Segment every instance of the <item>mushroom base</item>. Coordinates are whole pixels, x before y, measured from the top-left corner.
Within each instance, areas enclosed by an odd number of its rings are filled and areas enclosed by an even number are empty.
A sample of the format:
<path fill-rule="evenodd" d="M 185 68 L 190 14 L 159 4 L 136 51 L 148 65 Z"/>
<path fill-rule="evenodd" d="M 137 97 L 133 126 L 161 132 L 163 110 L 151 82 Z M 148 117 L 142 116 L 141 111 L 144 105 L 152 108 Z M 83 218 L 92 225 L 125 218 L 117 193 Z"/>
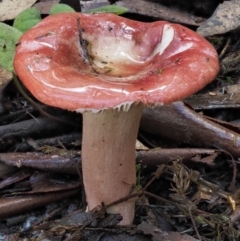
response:
<path fill-rule="evenodd" d="M 140 120 L 143 109 L 143 104 L 133 104 L 127 112 L 116 109 L 105 110 L 99 113 L 95 113 L 87 112 L 83 113 L 83 125 L 82 158 L 83 178 L 89 211 L 100 205 L 105 204 L 105 205 L 124 197 L 131 193 L 135 186 L 136 180 L 135 151 L 135 146 Z M 110 207 L 107 211 L 110 213 L 120 213 L 124 219 L 119 223 L 122 225 L 127 225 L 132 224 L 134 218 L 135 206 L 135 200 L 129 200 Z"/>

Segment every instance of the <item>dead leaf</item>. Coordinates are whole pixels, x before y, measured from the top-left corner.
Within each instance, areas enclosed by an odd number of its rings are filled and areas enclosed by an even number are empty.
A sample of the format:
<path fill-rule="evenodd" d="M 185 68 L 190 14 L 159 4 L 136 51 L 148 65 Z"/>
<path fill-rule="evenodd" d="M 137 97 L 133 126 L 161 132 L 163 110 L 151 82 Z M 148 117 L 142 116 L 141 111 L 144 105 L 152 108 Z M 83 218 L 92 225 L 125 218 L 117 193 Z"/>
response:
<path fill-rule="evenodd" d="M 13 19 L 22 11 L 32 6 L 37 0 L 10 0 L 12 1 L 6 0 L 2 0 L 0 3 L 0 21 L 8 20 Z"/>
<path fill-rule="evenodd" d="M 240 6 L 239 2 L 235 1 L 224 1 L 223 3 L 219 5 L 211 17 L 206 21 L 199 27 L 198 26 L 197 32 L 201 35 L 207 37 L 205 36 L 210 36 L 218 34 L 222 34 L 238 28 L 240 24 L 240 16 L 239 14 L 240 10 Z"/>
<path fill-rule="evenodd" d="M 137 140 L 135 145 L 135 149 L 138 150 L 148 150 L 150 149 L 143 144 L 143 143 L 138 140 Z"/>
<path fill-rule="evenodd" d="M 38 2 L 33 6 L 36 7 L 41 13 L 42 14 L 49 14 L 50 12 L 50 10 L 54 5 L 59 3 L 59 0 L 52 0 L 50 1 L 42 1 Z"/>
<path fill-rule="evenodd" d="M 138 0 L 136 5 L 135 1 L 129 0 L 125 0 L 123 1 L 117 1 L 116 4 L 118 5 L 129 9 L 129 13 L 145 15 L 146 16 L 153 17 L 159 19 L 163 19 L 168 21 L 191 25 L 194 26 L 198 26 L 200 25 L 199 20 L 200 19 L 196 17 L 187 13 L 186 13 L 174 8 L 169 8 L 165 6 L 155 2 L 148 1 L 142 0 Z M 82 8 L 87 7 L 87 3 Z"/>
<path fill-rule="evenodd" d="M 0 94 L 5 87 L 10 81 L 13 77 L 13 76 L 12 72 L 11 72 L 0 66 Z"/>
<path fill-rule="evenodd" d="M 218 109 L 229 108 L 239 108 L 240 106 L 240 84 L 235 84 L 237 85 L 233 85 L 225 86 L 221 89 L 218 91 L 206 93 L 200 93 L 196 95 L 191 96 L 184 100 L 185 104 L 186 103 L 196 110 Z"/>
<path fill-rule="evenodd" d="M 182 235 L 180 233 L 176 232 L 165 232 L 160 229 L 157 227 L 152 225 L 145 222 L 143 222 L 139 225 L 138 225 L 137 229 L 141 231 L 145 234 L 147 235 L 151 235 L 153 241 L 166 241 L 164 240 L 173 241 L 196 241 L 198 240 L 186 234 Z"/>

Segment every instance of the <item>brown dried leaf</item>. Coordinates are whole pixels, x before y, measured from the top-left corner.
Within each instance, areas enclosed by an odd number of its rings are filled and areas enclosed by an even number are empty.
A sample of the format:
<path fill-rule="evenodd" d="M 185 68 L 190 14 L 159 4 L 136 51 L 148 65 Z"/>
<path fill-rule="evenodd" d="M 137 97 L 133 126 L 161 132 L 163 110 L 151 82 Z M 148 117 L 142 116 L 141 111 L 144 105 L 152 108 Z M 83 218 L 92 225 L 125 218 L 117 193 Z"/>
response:
<path fill-rule="evenodd" d="M 9 82 L 10 82 L 13 77 L 13 76 L 12 72 L 11 72 L 7 70 L 1 66 L 0 67 L 0 94 L 2 91 Z M 0 11 L 1 13 L 1 9 Z"/>
<path fill-rule="evenodd" d="M 37 2 L 34 6 L 35 7 L 42 13 L 40 14 L 49 14 L 50 12 L 51 7 L 54 5 L 59 3 L 59 0 L 49 0 L 47 1 L 41 1 Z"/>
<path fill-rule="evenodd" d="M 8 20 L 13 19 L 21 12 L 26 9 L 32 6 L 36 1 L 37 0 L 10 0 L 12 1 L 6 0 L 4 0 L 0 2 L 0 21 Z"/>
<path fill-rule="evenodd" d="M 124 0 L 116 2 L 117 5 L 128 8 L 130 13 L 140 14 L 146 16 L 162 19 L 169 21 L 174 22 L 191 25 L 194 26 L 199 26 L 198 18 L 194 16 L 180 10 L 173 8 L 169 8 L 165 6 L 158 3 L 146 1 L 144 0 L 138 0 L 136 5 L 136 2 L 131 0 Z"/>
<path fill-rule="evenodd" d="M 183 235 L 177 232 L 165 232 L 158 228 L 152 225 L 145 222 L 143 222 L 139 225 L 138 226 L 138 230 L 142 231 L 145 234 L 152 235 L 152 240 L 155 241 L 162 241 L 166 240 L 173 241 L 196 241 L 198 240 L 185 234 Z"/>
<path fill-rule="evenodd" d="M 186 103 L 196 110 L 218 109 L 229 108 L 239 108 L 240 106 L 240 84 L 235 84 L 237 85 L 232 85 L 226 86 L 219 90 L 219 91 L 215 92 L 214 91 L 215 95 L 212 95 L 208 93 L 199 93 L 196 95 L 191 96 L 183 101 Z"/>
<path fill-rule="evenodd" d="M 201 35 L 207 37 L 205 36 L 210 36 L 218 34 L 222 34 L 235 29 L 239 27 L 240 23 L 240 16 L 239 14 L 240 10 L 240 6 L 239 2 L 235 1 L 224 1 L 223 3 L 219 5 L 211 17 L 206 21 L 199 27 L 198 26 L 197 32 Z"/>

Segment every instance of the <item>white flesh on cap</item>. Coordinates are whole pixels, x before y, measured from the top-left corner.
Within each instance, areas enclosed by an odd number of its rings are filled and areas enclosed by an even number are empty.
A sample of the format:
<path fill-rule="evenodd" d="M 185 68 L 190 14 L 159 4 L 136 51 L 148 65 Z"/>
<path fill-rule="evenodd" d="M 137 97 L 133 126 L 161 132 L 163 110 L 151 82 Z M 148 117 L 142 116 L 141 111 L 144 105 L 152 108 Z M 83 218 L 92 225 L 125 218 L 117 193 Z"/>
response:
<path fill-rule="evenodd" d="M 155 55 L 159 53 L 161 55 L 170 44 L 172 41 L 174 37 L 174 31 L 173 27 L 167 24 L 163 27 L 162 39 L 159 43 L 155 48 L 150 57 L 148 58 L 150 59 L 154 57 Z"/>

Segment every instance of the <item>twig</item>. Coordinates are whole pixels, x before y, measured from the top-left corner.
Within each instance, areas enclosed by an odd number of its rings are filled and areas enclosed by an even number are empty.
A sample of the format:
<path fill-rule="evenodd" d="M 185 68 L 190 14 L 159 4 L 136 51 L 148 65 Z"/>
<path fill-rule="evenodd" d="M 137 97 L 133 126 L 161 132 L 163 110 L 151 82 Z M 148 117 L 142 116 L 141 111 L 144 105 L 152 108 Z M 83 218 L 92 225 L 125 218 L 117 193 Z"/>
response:
<path fill-rule="evenodd" d="M 143 191 L 145 191 L 153 182 L 154 181 L 159 178 L 162 173 L 164 170 L 166 166 L 167 165 L 162 165 L 158 166 L 158 167 L 152 178 L 145 186 L 142 190 Z"/>
<path fill-rule="evenodd" d="M 189 209 L 188 208 L 189 216 L 190 218 L 192 223 L 197 236 L 200 241 L 202 241 L 201 237 L 199 233 L 194 220 L 192 216 L 191 210 Z"/>
<path fill-rule="evenodd" d="M 81 181 L 83 182 L 83 180 L 79 166 L 73 159 L 73 153 L 71 151 L 67 150 L 67 149 L 59 139 L 57 141 L 59 146 L 68 153 L 70 153 L 71 158 L 70 156 L 70 158 L 72 161 L 76 169 L 78 174 Z"/>
<path fill-rule="evenodd" d="M 135 193 L 130 194 L 124 197 L 112 202 L 108 204 L 103 206 L 103 210 L 105 210 L 112 206 L 116 205 L 122 202 L 126 201 L 135 197 L 139 197 L 138 198 L 143 195 L 144 195 L 144 191 L 143 193 L 141 190 Z"/>
<path fill-rule="evenodd" d="M 231 40 L 229 37 L 224 47 L 219 55 L 219 58 L 222 59 L 226 52 L 231 42 Z"/>

